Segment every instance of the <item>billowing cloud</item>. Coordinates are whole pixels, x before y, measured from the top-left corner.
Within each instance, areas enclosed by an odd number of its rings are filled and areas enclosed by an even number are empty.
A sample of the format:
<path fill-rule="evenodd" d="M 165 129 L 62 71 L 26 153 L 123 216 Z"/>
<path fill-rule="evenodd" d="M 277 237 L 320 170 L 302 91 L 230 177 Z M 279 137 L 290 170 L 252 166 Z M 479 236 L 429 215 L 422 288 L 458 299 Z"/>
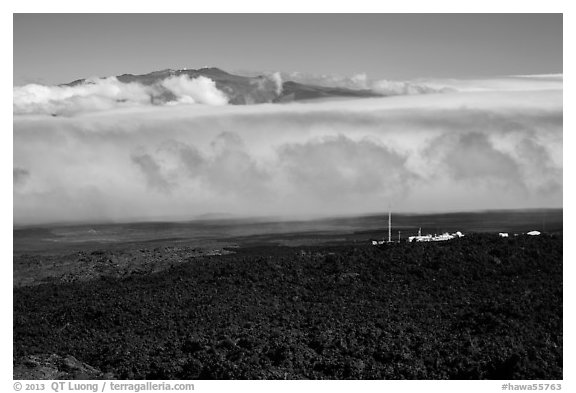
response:
<path fill-rule="evenodd" d="M 136 82 L 126 83 L 120 82 L 116 77 L 100 78 L 92 78 L 83 83 L 73 85 L 47 86 L 35 84 L 13 87 L 13 111 L 15 115 L 32 114 L 64 115 L 69 116 L 77 113 L 101 111 L 131 107 L 140 107 L 167 103 L 166 97 L 175 98 L 169 103 L 220 105 L 225 105 L 229 100 L 224 93 L 217 89 L 214 82 L 208 78 L 202 76 L 192 79 L 185 75 L 169 77 L 158 84 L 150 85 L 144 85 Z"/>
<path fill-rule="evenodd" d="M 87 83 L 74 86 L 47 86 L 31 84 L 20 87 L 14 87 L 13 94 L 13 109 L 15 114 L 39 113 L 46 114 L 67 114 L 86 111 L 103 110 L 130 105 L 141 105 L 150 102 L 152 92 L 148 88 L 136 83 L 121 83 L 114 77 L 99 79 L 95 79 Z"/>
<path fill-rule="evenodd" d="M 167 89 L 176 96 L 178 102 L 188 104 L 193 104 L 197 103 L 213 105 L 224 105 L 228 103 L 228 97 L 222 92 L 217 89 L 215 83 L 211 79 L 201 76 L 191 79 L 186 75 L 181 75 L 179 76 L 172 76 L 162 81 L 161 85 Z"/>
<path fill-rule="evenodd" d="M 438 168 L 456 181 L 463 183 L 473 184 L 477 182 L 485 182 L 493 186 L 504 187 L 519 185 L 523 184 L 519 170 L 520 165 L 511 155 L 499 150 L 492 145 L 489 139 L 489 135 L 475 131 L 459 134 L 446 134 L 434 140 L 427 149 L 426 154 L 434 160 L 438 160 Z"/>
<path fill-rule="evenodd" d="M 148 154 L 145 153 L 141 154 L 132 154 L 131 159 L 135 165 L 139 167 L 143 174 L 149 187 L 163 192 L 169 192 L 171 188 L 170 184 L 164 177 L 161 172 L 161 168 L 159 164 L 155 161 L 153 157 Z"/>
<path fill-rule="evenodd" d="M 341 134 L 310 140 L 303 143 L 284 144 L 278 150 L 278 160 L 293 186 L 305 193 L 311 193 L 312 197 L 336 199 L 352 196 L 357 197 L 374 193 L 391 196 L 403 192 L 407 186 L 407 182 L 415 175 L 406 168 L 406 157 L 394 151 L 378 140 L 367 139 L 353 140 Z"/>
<path fill-rule="evenodd" d="M 371 91 L 382 96 L 405 96 L 443 93 L 556 90 L 562 89 L 563 78 L 561 74 L 545 75 L 524 75 L 485 79 L 421 79 L 410 81 L 381 80 L 371 79 L 365 74 L 358 74 L 351 76 L 306 74 L 297 72 L 289 73 L 276 72 L 252 73 L 255 77 L 249 80 L 238 81 L 236 76 L 217 70 L 227 76 L 227 80 L 218 84 L 210 78 L 200 75 L 191 78 L 188 74 L 176 74 L 181 71 L 166 70 L 156 73 L 154 77 L 142 76 L 137 83 L 134 78 L 120 81 L 116 77 L 98 78 L 91 78 L 66 85 L 48 86 L 37 84 L 13 87 L 13 113 L 17 115 L 34 114 L 58 116 L 72 116 L 78 113 L 96 112 L 127 108 L 185 104 L 201 104 L 213 106 L 221 106 L 229 103 L 242 104 L 271 103 L 280 98 L 283 91 L 283 81 L 293 81 L 308 85 Z"/>
<path fill-rule="evenodd" d="M 344 214 L 380 212 L 391 202 L 397 211 L 446 211 L 470 209 L 548 207 L 562 207 L 562 89 L 536 89 L 519 91 L 455 92 L 437 95 L 412 95 L 380 98 L 303 103 L 254 105 L 250 106 L 213 105 L 137 106 L 65 117 L 20 115 L 14 117 L 14 220 L 19 224 L 69 220 L 119 219 L 185 219 L 212 212 L 225 212 L 240 215 L 281 215 Z"/>
<path fill-rule="evenodd" d="M 270 80 L 271 80 L 275 83 L 276 87 L 275 91 L 277 96 L 278 96 L 282 93 L 283 87 L 283 80 L 280 72 L 274 72 L 268 76 Z"/>
<path fill-rule="evenodd" d="M 203 153 L 194 145 L 172 140 L 163 141 L 149 153 L 132 154 L 132 159 L 138 166 L 145 178 L 150 189 L 165 192 L 171 192 L 173 186 L 194 184 L 197 188 L 201 188 L 207 192 L 225 195 L 229 198 L 249 196 L 255 196 L 265 189 L 270 179 L 267 172 L 248 152 L 241 137 L 237 133 L 223 132 L 214 137 Z"/>

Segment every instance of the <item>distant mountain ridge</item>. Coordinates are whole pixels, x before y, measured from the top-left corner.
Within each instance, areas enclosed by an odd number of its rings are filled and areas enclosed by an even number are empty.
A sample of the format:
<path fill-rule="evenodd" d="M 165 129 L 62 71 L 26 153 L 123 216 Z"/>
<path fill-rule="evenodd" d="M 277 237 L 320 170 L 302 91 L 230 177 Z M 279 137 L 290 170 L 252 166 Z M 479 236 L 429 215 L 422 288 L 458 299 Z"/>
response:
<path fill-rule="evenodd" d="M 123 74 L 116 77 L 119 82 L 126 83 L 138 83 L 145 86 L 160 86 L 164 80 L 173 77 L 187 76 L 191 79 L 202 77 L 211 79 L 219 90 L 226 94 L 230 104 L 239 105 L 245 105 L 263 103 L 287 102 L 323 98 L 331 98 L 346 97 L 350 98 L 379 97 L 384 96 L 369 89 L 359 90 L 346 88 L 309 85 L 290 81 L 282 81 L 269 75 L 263 75 L 251 77 L 231 74 L 216 67 L 207 67 L 198 69 L 162 70 L 139 75 L 129 74 Z M 152 98 L 161 102 L 175 101 L 177 97 L 166 88 L 161 95 Z M 88 79 L 80 79 L 69 83 L 60 85 L 73 87 L 93 83 Z"/>

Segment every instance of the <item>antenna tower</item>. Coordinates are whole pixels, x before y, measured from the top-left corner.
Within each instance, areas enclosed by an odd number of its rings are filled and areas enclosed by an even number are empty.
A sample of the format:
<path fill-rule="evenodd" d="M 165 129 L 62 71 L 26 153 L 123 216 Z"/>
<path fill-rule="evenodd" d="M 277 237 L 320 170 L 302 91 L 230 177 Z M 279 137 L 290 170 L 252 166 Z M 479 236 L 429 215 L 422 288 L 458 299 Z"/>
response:
<path fill-rule="evenodd" d="M 388 226 L 388 243 L 392 242 L 391 241 L 391 208 L 389 204 Z"/>

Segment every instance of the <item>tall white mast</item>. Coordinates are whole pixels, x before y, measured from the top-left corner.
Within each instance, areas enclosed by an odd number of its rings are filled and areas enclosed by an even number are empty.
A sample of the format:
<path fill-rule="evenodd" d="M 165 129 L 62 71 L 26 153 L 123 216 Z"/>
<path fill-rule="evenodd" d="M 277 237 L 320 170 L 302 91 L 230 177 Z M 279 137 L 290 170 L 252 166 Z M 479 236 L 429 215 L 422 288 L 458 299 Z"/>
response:
<path fill-rule="evenodd" d="M 388 241 L 390 244 L 391 240 L 391 208 L 389 204 L 389 209 L 388 226 Z"/>

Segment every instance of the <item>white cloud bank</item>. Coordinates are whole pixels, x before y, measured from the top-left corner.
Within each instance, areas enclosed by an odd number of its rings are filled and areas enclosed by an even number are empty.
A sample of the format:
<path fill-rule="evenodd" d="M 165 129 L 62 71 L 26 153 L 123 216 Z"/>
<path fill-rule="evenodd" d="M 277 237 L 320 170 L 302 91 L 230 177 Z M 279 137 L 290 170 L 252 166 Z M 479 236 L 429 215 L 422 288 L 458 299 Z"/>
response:
<path fill-rule="evenodd" d="M 563 74 L 525 75 L 515 75 L 492 78 L 444 79 L 423 78 L 407 81 L 402 81 L 370 78 L 367 74 L 361 73 L 350 76 L 346 76 L 330 74 L 316 74 L 297 72 L 275 73 L 285 80 L 290 80 L 305 84 L 327 87 L 338 87 L 352 89 L 372 90 L 377 93 L 388 96 L 462 92 L 480 91 L 512 91 L 555 90 L 562 89 L 563 81 Z"/>
<path fill-rule="evenodd" d="M 346 214 L 379 212 L 392 203 L 397 211 L 441 211 L 500 208 L 562 207 L 562 89 L 541 89 L 538 83 L 550 83 L 544 78 L 531 78 L 533 89 L 468 92 L 320 102 L 239 106 L 221 105 L 132 106 L 66 117 L 19 115 L 14 117 L 14 224 L 31 224 L 58 221 L 184 219 L 212 212 L 226 212 L 239 215 Z M 196 100 L 219 100 L 218 95 L 196 95 L 196 88 L 205 89 L 209 84 L 191 88 L 187 83 L 177 94 Z M 107 100 L 116 96 L 113 80 L 108 85 L 91 87 Z M 85 96 L 68 97 L 66 91 L 56 90 L 68 102 L 82 101 Z M 133 97 L 139 97 L 139 91 L 134 87 Z"/>
<path fill-rule="evenodd" d="M 212 105 L 225 105 L 229 102 L 227 96 L 216 88 L 215 82 L 208 78 L 202 76 L 192 79 L 191 79 L 186 75 L 181 75 L 179 76 L 172 76 L 162 81 L 161 85 L 177 97 L 177 102 L 188 104 L 196 104 L 196 103 Z"/>
<path fill-rule="evenodd" d="M 36 84 L 13 87 L 13 111 L 14 115 L 35 114 L 72 116 L 76 114 L 134 107 L 188 104 L 201 104 L 215 106 L 227 105 L 230 100 L 226 93 L 218 89 L 215 82 L 207 77 L 201 76 L 192 79 L 186 74 L 177 76 L 173 75 L 152 85 L 145 85 L 137 82 L 121 83 L 116 77 L 98 78 L 90 78 L 86 82 L 73 85 L 48 86 Z M 315 86 L 368 90 L 387 96 L 465 92 L 554 90 L 562 89 L 563 78 L 561 74 L 539 75 L 524 75 L 487 79 L 422 79 L 411 81 L 374 80 L 363 74 L 349 76 L 308 74 L 295 72 L 291 73 L 271 72 L 251 81 L 265 91 L 267 84 L 272 83 L 274 87 L 272 95 L 266 99 L 271 100 L 282 93 L 283 81 L 292 81 Z M 254 98 L 245 92 L 243 99 L 248 103 L 254 102 Z"/>
<path fill-rule="evenodd" d="M 227 96 L 216 88 L 215 83 L 208 78 L 202 76 L 192 79 L 185 75 L 169 77 L 157 85 L 146 86 L 139 83 L 122 83 L 115 77 L 89 79 L 86 83 L 70 86 L 65 85 L 57 86 L 48 86 L 33 84 L 13 88 L 13 111 L 15 115 L 30 114 L 72 115 L 78 113 L 100 111 L 127 107 L 152 105 L 164 95 L 168 94 L 175 95 L 175 100 L 171 103 L 219 105 L 225 105 L 228 101 Z"/>

